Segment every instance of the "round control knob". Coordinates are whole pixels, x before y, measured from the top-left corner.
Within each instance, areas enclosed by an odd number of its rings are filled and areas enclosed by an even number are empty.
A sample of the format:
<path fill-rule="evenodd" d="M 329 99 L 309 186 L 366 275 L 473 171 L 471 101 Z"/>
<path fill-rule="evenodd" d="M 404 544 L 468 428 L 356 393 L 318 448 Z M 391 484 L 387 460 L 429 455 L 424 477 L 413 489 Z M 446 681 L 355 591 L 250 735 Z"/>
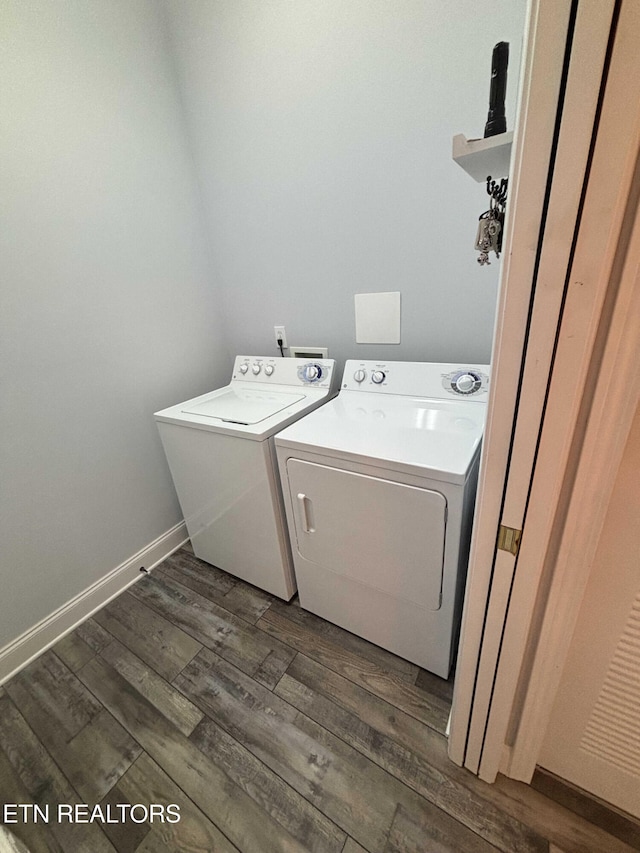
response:
<path fill-rule="evenodd" d="M 453 376 L 451 383 L 452 389 L 457 393 L 465 395 L 471 394 L 479 389 L 482 383 L 480 376 L 477 375 L 469 371 L 463 371 Z"/>
<path fill-rule="evenodd" d="M 355 371 L 354 376 L 354 380 L 359 383 L 361 383 L 365 380 L 366 376 L 366 371 L 362 369 L 359 369 Z"/>
<path fill-rule="evenodd" d="M 266 365 L 264 370 L 266 375 L 271 376 L 274 372 L 274 366 L 269 364 L 270 365 Z"/>
<path fill-rule="evenodd" d="M 308 364 L 304 366 L 302 373 L 304 381 L 311 382 L 316 381 L 321 378 L 321 369 L 318 365 L 314 364 Z"/>
<path fill-rule="evenodd" d="M 245 363 L 240 366 L 240 371 L 243 375 L 247 373 L 248 371 L 248 364 Z"/>
<path fill-rule="evenodd" d="M 376 384 L 380 384 L 384 382 L 386 375 L 384 371 L 378 370 L 373 370 L 371 377 L 372 381 Z"/>
<path fill-rule="evenodd" d="M 457 389 L 463 393 L 467 393 L 471 391 L 475 383 L 475 380 L 473 376 L 469 374 L 465 374 L 456 380 L 456 385 Z"/>
<path fill-rule="evenodd" d="M 258 363 L 254 363 L 252 366 L 252 370 L 253 374 L 258 375 L 261 371 L 261 365 Z"/>

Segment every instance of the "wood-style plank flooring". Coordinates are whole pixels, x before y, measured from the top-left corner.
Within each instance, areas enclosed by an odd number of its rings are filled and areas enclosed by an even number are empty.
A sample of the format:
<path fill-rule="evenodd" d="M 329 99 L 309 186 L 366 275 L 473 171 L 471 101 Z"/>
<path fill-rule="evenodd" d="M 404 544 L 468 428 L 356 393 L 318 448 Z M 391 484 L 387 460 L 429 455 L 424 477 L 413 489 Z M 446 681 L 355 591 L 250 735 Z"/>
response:
<path fill-rule="evenodd" d="M 188 548 L 179 551 L 0 688 L 0 792 L 4 803 L 34 803 L 53 814 L 59 803 L 101 805 L 103 815 L 119 815 L 118 806 L 178 804 L 181 816 L 179 823 L 145 819 L 141 808 L 125 823 L 19 822 L 8 827 L 32 851 L 159 853 L 174 851 L 369 853 L 619 853 L 640 849 L 640 830 L 634 822 L 603 809 L 590 812 L 577 794 L 561 805 L 564 789 L 539 776 L 533 788 L 501 778 L 491 787 L 447 760 L 445 735 L 452 685 L 302 610 L 296 603 L 286 604 L 196 559 Z"/>

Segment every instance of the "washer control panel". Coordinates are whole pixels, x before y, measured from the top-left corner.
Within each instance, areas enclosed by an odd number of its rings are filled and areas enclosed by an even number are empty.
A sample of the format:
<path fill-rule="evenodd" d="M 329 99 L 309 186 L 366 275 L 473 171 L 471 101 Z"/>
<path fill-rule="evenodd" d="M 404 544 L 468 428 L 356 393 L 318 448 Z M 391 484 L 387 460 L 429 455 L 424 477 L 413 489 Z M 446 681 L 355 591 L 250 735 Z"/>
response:
<path fill-rule="evenodd" d="M 490 369 L 488 365 L 477 365 L 469 366 L 451 363 L 411 362 L 385 362 L 350 360 L 346 362 L 341 386 L 342 390 L 354 390 L 381 393 L 426 397 L 434 399 L 449 399 L 453 398 L 485 401 L 488 390 Z"/>
<path fill-rule="evenodd" d="M 335 363 L 334 359 L 317 359 L 309 361 L 304 359 L 251 356 L 236 356 L 232 378 L 234 380 L 256 382 L 263 384 L 305 386 L 311 386 L 326 389 L 334 385 Z"/>

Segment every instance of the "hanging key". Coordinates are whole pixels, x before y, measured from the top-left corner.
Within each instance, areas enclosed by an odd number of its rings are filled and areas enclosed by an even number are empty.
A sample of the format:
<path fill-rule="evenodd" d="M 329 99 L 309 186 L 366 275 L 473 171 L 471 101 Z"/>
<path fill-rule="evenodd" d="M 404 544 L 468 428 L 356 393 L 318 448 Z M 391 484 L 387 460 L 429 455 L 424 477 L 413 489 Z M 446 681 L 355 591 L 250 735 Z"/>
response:
<path fill-rule="evenodd" d="M 488 222 L 486 229 L 488 238 L 490 242 L 490 249 L 486 251 L 494 251 L 498 259 L 500 255 L 500 244 L 501 224 L 499 220 L 496 216 L 492 216 L 487 222 Z"/>
<path fill-rule="evenodd" d="M 490 220 L 489 217 L 489 211 L 482 215 L 479 221 L 474 249 L 486 253 L 491 249 L 491 237 L 489 231 Z"/>

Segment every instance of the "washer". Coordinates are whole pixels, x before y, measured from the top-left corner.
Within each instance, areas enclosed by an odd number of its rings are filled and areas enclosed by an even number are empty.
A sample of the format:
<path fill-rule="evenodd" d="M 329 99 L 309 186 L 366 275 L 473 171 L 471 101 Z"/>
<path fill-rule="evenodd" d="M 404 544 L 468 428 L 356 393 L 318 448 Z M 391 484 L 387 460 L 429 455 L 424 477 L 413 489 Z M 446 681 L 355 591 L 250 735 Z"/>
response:
<path fill-rule="evenodd" d="M 330 398 L 335 392 L 335 362 L 329 359 L 309 360 L 238 356 L 235 360 L 231 383 L 224 387 L 155 413 L 155 417 L 194 551 L 197 557 L 286 600 L 290 599 L 296 588 L 277 467 L 273 435 Z"/>
<path fill-rule="evenodd" d="M 341 391 L 334 400 L 277 435 L 276 446 L 301 606 L 445 678 L 449 675 L 459 625 L 463 586 L 467 563 L 489 380 L 489 366 L 397 362 L 347 361 Z"/>

